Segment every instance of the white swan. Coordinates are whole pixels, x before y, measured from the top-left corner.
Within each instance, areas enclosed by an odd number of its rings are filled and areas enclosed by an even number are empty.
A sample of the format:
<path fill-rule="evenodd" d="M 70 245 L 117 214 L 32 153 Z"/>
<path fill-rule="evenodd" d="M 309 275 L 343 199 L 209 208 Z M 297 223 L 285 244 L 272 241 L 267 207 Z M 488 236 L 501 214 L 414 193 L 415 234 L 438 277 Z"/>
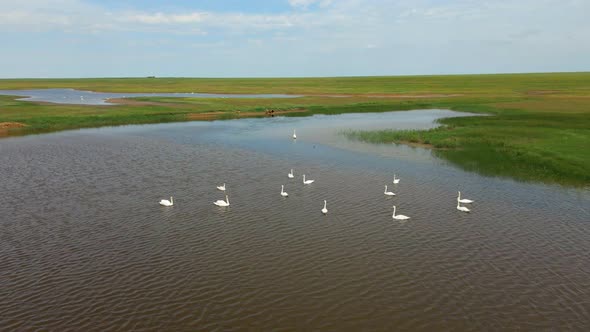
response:
<path fill-rule="evenodd" d="M 222 191 L 226 191 L 226 185 L 225 183 L 221 186 L 217 186 L 217 189 Z"/>
<path fill-rule="evenodd" d="M 460 203 L 458 199 L 457 201 L 457 210 L 464 212 L 470 212 L 470 209 L 466 208 L 468 207 L 460 206 Z"/>
<path fill-rule="evenodd" d="M 465 199 L 461 199 L 461 193 L 462 192 L 458 191 L 458 202 L 462 203 L 466 203 L 467 204 L 475 202 L 473 200 Z"/>
<path fill-rule="evenodd" d="M 397 184 L 401 181 L 400 180 L 399 178 L 396 178 L 396 174 L 394 174 L 393 180 L 393 184 Z"/>
<path fill-rule="evenodd" d="M 385 189 L 384 194 L 388 196 L 395 196 L 395 193 L 391 192 L 392 191 L 387 191 L 387 185 L 385 185 Z"/>
<path fill-rule="evenodd" d="M 394 204 L 393 209 L 393 213 L 392 218 L 398 220 L 405 220 L 410 219 L 410 217 L 403 215 L 396 215 L 396 207 Z"/>
<path fill-rule="evenodd" d="M 214 204 L 221 207 L 225 207 L 230 205 L 228 195 L 226 195 L 226 201 L 222 200 L 218 200 L 214 202 Z"/>
<path fill-rule="evenodd" d="M 324 215 L 328 213 L 328 211 L 326 207 L 327 203 L 326 199 L 325 201 L 324 199 L 324 206 L 322 210 L 321 211 Z"/>
<path fill-rule="evenodd" d="M 314 182 L 316 180 L 306 180 L 305 178 L 305 174 L 303 174 L 303 183 L 306 184 L 310 184 Z"/>
<path fill-rule="evenodd" d="M 173 204 L 173 198 L 171 195 L 170 200 L 168 200 L 162 199 L 159 203 L 160 205 L 170 207 L 168 206 L 173 206 L 174 202 Z"/>
<path fill-rule="evenodd" d="M 286 197 L 288 196 L 288 193 L 286 192 L 284 192 L 284 185 L 281 185 L 281 196 Z"/>
<path fill-rule="evenodd" d="M 288 172 L 288 178 L 294 178 L 293 170 L 292 168 L 289 174 Z"/>
<path fill-rule="evenodd" d="M 293 139 L 297 139 L 296 131 L 294 128 L 293 134 L 292 138 L 293 136 Z"/>

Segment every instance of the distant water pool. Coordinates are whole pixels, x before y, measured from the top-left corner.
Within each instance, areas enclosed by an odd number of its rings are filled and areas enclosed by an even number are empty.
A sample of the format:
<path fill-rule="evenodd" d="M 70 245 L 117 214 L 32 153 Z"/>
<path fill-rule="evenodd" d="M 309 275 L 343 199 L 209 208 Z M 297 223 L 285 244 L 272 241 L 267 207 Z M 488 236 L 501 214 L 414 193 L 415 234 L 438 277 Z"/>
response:
<path fill-rule="evenodd" d="M 10 95 L 23 96 L 24 98 L 18 100 L 67 104 L 94 105 L 115 105 L 106 101 L 109 99 L 120 98 L 147 97 L 166 97 L 189 98 L 295 98 L 299 95 L 273 94 L 225 94 L 197 93 L 193 92 L 189 93 L 123 93 L 101 92 L 87 91 L 71 89 L 32 89 L 30 90 L 0 90 L 0 95 Z"/>

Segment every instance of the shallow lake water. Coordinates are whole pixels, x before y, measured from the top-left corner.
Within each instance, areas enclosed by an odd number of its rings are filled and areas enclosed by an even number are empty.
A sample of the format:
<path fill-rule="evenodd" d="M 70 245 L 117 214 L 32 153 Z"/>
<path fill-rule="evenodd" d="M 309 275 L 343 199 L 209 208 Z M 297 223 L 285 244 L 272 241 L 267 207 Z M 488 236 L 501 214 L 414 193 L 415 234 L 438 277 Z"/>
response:
<path fill-rule="evenodd" d="M 89 129 L 0 140 L 0 275 L 0 328 L 8 330 L 189 330 L 333 330 L 382 331 L 397 330 L 589 330 L 590 324 L 590 191 L 526 183 L 465 172 L 433 156 L 428 150 L 394 145 L 373 145 L 351 141 L 337 133 L 348 128 L 430 128 L 437 118 L 464 114 L 441 110 L 230 120 Z M 469 214 L 456 211 L 457 190 L 474 201 Z M 224 196 L 215 186 L 226 182 L 231 207 L 218 208 L 211 203 Z M 402 222 L 392 219 L 392 205 L 412 219 Z M 159 200 L 174 195 L 174 207 L 158 206 Z M 387 198 L 383 193 L 385 184 L 398 195 Z M 303 186 L 301 175 L 305 174 L 316 182 Z M 290 197 L 279 196 L 282 183 Z M 329 214 L 320 213 L 325 198 Z M 393 172 L 402 180 L 392 185 Z M 286 178 L 292 167 L 296 178 Z M 297 141 L 290 137 L 297 128 Z"/>
<path fill-rule="evenodd" d="M 148 97 L 203 98 L 295 98 L 299 96 L 295 95 L 273 94 L 230 94 L 192 93 L 121 93 L 101 92 L 87 91 L 71 89 L 33 89 L 31 90 L 0 90 L 0 95 L 6 95 L 25 96 L 18 100 L 41 102 L 46 102 L 64 104 L 97 105 L 114 105 L 106 101 L 109 99 L 118 98 Z"/>

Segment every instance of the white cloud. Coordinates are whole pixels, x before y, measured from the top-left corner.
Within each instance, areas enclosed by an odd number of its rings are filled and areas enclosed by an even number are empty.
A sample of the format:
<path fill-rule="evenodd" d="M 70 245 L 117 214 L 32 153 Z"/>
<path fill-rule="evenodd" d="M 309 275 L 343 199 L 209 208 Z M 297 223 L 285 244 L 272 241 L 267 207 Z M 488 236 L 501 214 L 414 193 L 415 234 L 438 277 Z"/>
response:
<path fill-rule="evenodd" d="M 114 31 L 134 31 L 154 33 L 182 33 L 203 34 L 209 31 L 249 34 L 287 32 L 282 38 L 313 41 L 320 39 L 330 39 L 332 44 L 348 47 L 352 45 L 367 45 L 366 40 L 371 40 L 370 44 L 385 45 L 403 42 L 425 44 L 457 39 L 468 40 L 534 40 L 565 37 L 577 39 L 581 31 L 588 31 L 590 25 L 582 13 L 590 12 L 590 2 L 575 0 L 499 0 L 484 3 L 470 0 L 449 0 L 441 3 L 425 0 L 375 0 L 371 1 L 355 0 L 288 0 L 294 11 L 272 14 L 212 12 L 194 10 L 186 12 L 144 11 L 110 11 L 106 8 L 80 0 L 38 0 L 18 1 L 0 0 L 0 31 L 43 31 L 56 30 L 81 33 L 96 33 Z M 313 10 L 298 11 L 297 8 L 307 8 L 314 5 Z M 535 37 L 531 37 L 530 31 L 535 31 Z"/>
<path fill-rule="evenodd" d="M 186 13 L 182 14 L 170 13 L 139 13 L 122 13 L 116 21 L 120 24 L 126 24 L 130 28 L 142 30 L 147 26 L 158 27 L 167 27 L 177 26 L 184 29 L 188 26 L 195 27 L 203 30 L 212 29 L 219 31 L 228 31 L 244 33 L 273 32 L 281 31 L 286 29 L 305 28 L 329 24 L 329 20 L 320 20 L 317 13 L 296 13 L 274 14 L 255 14 L 233 13 L 199 12 Z"/>
<path fill-rule="evenodd" d="M 202 32 L 208 29 L 239 31 L 244 33 L 268 30 L 285 29 L 300 26 L 314 26 L 319 24 L 320 20 L 315 20 L 315 16 L 310 13 L 293 13 L 271 14 L 212 12 L 201 11 L 179 12 L 118 11 L 111 12 L 104 8 L 86 3 L 82 0 L 68 0 L 26 1 L 18 3 L 0 0 L 0 32 L 4 31 L 35 32 L 39 31 L 60 30 L 65 32 L 75 31 L 79 33 L 107 31 L 143 31 L 168 33 L 174 27 Z"/>
<path fill-rule="evenodd" d="M 141 23 L 146 24 L 182 24 L 195 23 L 202 22 L 206 17 L 209 13 L 194 12 L 189 14 L 168 14 L 160 13 L 148 14 L 144 13 L 140 14 L 131 14 L 125 17 L 121 20 L 125 21 Z"/>
<path fill-rule="evenodd" d="M 145 43 L 141 40 L 168 40 L 167 49 L 173 54 L 187 45 L 208 51 L 199 54 L 205 62 L 223 61 L 220 54 L 232 59 L 255 62 L 263 58 L 270 64 L 286 60 L 301 64 L 291 66 L 286 62 L 281 62 L 281 68 L 288 70 L 315 68 L 319 76 L 330 68 L 342 70 L 342 75 L 358 67 L 356 73 L 372 73 L 369 68 L 380 74 L 475 71 L 499 71 L 522 67 L 524 71 L 533 61 L 529 58 L 534 49 L 534 63 L 540 69 L 545 62 L 554 64 L 578 62 L 590 67 L 590 45 L 586 42 L 590 27 L 586 12 L 590 12 L 590 1 L 574 0 L 497 0 L 484 2 L 473 0 L 337 0 L 288 0 L 289 9 L 279 13 L 226 12 L 206 11 L 195 8 L 185 11 L 165 9 L 147 10 L 140 8 L 117 10 L 79 0 L 32 0 L 22 1 L 0 0 L 0 33 L 3 38 L 10 38 L 10 32 L 29 33 L 32 41 L 38 32 L 103 35 L 109 44 L 120 40 L 120 46 L 141 49 Z M 232 70 L 242 70 L 237 63 L 232 65 Z M 7 56 L 0 52 L 0 63 Z M 253 63 L 248 63 L 250 70 L 255 70 Z M 18 54 L 18 50 L 11 50 L 12 54 Z M 204 59 L 210 53 L 211 59 Z M 184 39 L 181 43 L 176 37 Z"/>
<path fill-rule="evenodd" d="M 326 7 L 332 4 L 332 0 L 288 0 L 288 3 L 293 7 L 303 8 L 307 8 L 313 5 L 317 4 L 318 5 L 322 8 Z"/>

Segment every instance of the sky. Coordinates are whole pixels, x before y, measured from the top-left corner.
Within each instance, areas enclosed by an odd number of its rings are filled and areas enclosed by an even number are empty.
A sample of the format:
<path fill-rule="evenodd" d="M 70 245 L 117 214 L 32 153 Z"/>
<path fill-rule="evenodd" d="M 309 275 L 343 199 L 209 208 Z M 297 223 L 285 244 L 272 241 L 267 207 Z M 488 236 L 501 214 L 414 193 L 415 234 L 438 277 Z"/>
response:
<path fill-rule="evenodd" d="M 57 77 L 135 77 L 152 76 L 183 77 L 276 77 L 408 75 L 528 72 L 590 71 L 590 0 L 251 0 L 101 0 L 0 0 L 0 78 Z"/>

